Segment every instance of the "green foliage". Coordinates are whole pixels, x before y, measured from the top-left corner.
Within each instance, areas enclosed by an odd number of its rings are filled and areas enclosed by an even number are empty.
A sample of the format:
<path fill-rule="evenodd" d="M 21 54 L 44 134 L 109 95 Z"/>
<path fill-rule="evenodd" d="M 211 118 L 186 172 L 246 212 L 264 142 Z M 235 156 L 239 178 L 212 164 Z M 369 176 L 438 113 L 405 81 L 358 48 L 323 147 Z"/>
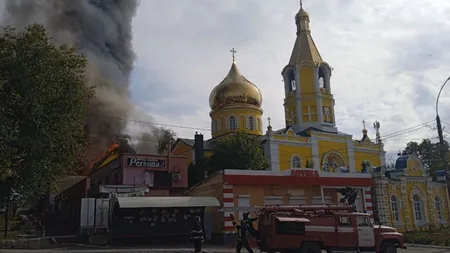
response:
<path fill-rule="evenodd" d="M 401 153 L 403 155 L 415 155 L 419 157 L 423 162 L 425 167 L 432 175 L 435 171 L 443 169 L 443 165 L 440 153 L 440 143 L 433 143 L 428 139 L 423 139 L 421 143 L 415 142 L 409 142 Z M 447 151 L 450 146 L 446 140 L 444 143 Z"/>
<path fill-rule="evenodd" d="M 268 167 L 268 160 L 264 153 L 258 136 L 250 135 L 243 133 L 238 133 L 234 134 L 231 134 L 219 139 L 214 143 L 213 150 L 213 155 L 205 161 L 209 174 L 222 169 L 263 170 Z"/>
<path fill-rule="evenodd" d="M 158 141 L 157 152 L 162 155 L 167 155 L 169 151 L 169 143 L 172 148 L 175 143 L 177 138 L 176 134 L 172 129 L 164 128 L 161 127 L 157 132 L 157 139 Z"/>
<path fill-rule="evenodd" d="M 313 162 L 311 162 L 308 158 L 306 161 L 305 167 L 308 168 L 313 168 L 314 166 Z"/>
<path fill-rule="evenodd" d="M 44 27 L 35 23 L 21 32 L 9 27 L 2 27 L 0 38 L 0 117 L 0 185 L 4 186 L 1 192 L 4 198 L 11 199 L 12 192 L 23 196 L 38 196 L 46 193 L 50 184 L 69 172 L 74 171 L 81 163 L 87 142 L 87 138 L 84 132 L 84 125 L 90 99 L 94 96 L 93 89 L 86 87 L 84 81 L 85 70 L 87 63 L 85 57 L 77 54 L 74 49 L 64 45 L 60 46 L 52 45 Z"/>

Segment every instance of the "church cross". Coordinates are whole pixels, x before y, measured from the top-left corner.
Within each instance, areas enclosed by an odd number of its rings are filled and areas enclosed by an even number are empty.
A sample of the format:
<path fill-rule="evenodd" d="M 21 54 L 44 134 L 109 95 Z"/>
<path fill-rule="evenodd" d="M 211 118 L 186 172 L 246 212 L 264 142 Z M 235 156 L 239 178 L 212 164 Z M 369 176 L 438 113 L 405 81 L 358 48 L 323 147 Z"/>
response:
<path fill-rule="evenodd" d="M 363 125 L 363 128 L 366 129 L 366 124 L 365 126 L 366 122 L 365 120 L 362 121 Z"/>
<path fill-rule="evenodd" d="M 268 119 L 268 123 L 270 127 L 271 125 L 271 118 L 270 117 L 266 118 Z"/>
<path fill-rule="evenodd" d="M 303 1 L 304 0 L 300 0 L 300 9 L 302 9 Z"/>
<path fill-rule="evenodd" d="M 233 48 L 229 51 L 233 53 L 232 54 L 233 61 L 235 61 L 235 54 L 238 52 Z"/>

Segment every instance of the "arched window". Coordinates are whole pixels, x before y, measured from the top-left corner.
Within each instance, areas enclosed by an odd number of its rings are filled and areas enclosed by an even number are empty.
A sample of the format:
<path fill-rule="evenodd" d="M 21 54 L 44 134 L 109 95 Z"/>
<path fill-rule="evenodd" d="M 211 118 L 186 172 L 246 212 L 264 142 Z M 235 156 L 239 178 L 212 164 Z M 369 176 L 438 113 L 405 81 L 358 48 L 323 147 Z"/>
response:
<path fill-rule="evenodd" d="M 254 118 L 251 116 L 248 118 L 248 126 L 250 130 L 255 130 Z"/>
<path fill-rule="evenodd" d="M 414 216 L 416 221 L 422 221 L 424 217 L 423 214 L 422 201 L 419 195 L 415 194 L 413 197 L 413 198 Z"/>
<path fill-rule="evenodd" d="M 443 219 L 442 214 L 442 202 L 440 197 L 439 196 L 435 196 L 435 207 L 438 220 L 442 220 Z"/>
<path fill-rule="evenodd" d="M 292 160 L 292 168 L 301 168 L 301 162 L 300 158 L 296 156 L 296 158 L 295 156 Z"/>
<path fill-rule="evenodd" d="M 393 216 L 395 222 L 400 222 L 399 204 L 399 203 L 398 199 L 394 196 L 391 196 L 391 205 Z"/>
<path fill-rule="evenodd" d="M 229 121 L 229 126 L 230 130 L 236 130 L 236 117 L 234 116 L 230 116 Z"/>

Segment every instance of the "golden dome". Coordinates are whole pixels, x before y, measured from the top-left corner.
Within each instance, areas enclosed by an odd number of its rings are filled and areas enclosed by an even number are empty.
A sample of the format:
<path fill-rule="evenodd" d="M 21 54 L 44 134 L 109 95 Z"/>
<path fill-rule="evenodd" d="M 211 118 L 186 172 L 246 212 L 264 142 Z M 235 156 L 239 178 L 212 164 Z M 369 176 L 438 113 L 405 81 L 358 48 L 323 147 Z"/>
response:
<path fill-rule="evenodd" d="M 233 61 L 231 68 L 229 72 L 222 82 L 217 85 L 211 92 L 209 100 L 210 106 L 212 110 L 228 105 L 237 104 L 246 104 L 261 107 L 262 103 L 262 95 L 259 89 L 242 75 L 237 67 L 235 62 Z"/>
<path fill-rule="evenodd" d="M 295 18 L 296 20 L 309 19 L 309 14 L 302 8 L 301 7 L 299 11 L 295 16 Z"/>

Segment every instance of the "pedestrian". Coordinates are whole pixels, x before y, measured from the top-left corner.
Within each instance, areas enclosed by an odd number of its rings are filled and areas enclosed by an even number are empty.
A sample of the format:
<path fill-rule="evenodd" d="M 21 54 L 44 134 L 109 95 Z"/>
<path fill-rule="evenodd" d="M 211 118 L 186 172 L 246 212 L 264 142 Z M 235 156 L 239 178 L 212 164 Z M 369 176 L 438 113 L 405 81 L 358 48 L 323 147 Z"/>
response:
<path fill-rule="evenodd" d="M 254 222 L 258 220 L 258 217 L 252 218 L 249 217 L 250 213 L 248 212 L 243 214 L 243 218 L 246 223 L 249 234 L 253 236 L 257 240 L 257 244 L 259 247 L 260 243 L 260 236 L 259 231 L 254 228 Z"/>
<path fill-rule="evenodd" d="M 201 252 L 202 250 L 202 244 L 204 241 L 204 234 L 202 228 L 201 218 L 198 216 L 197 215 L 194 219 L 195 224 L 191 232 L 190 239 L 191 241 L 194 245 L 194 252 Z"/>
<path fill-rule="evenodd" d="M 240 252 L 243 246 L 248 252 L 249 253 L 253 253 L 253 251 L 249 245 L 248 242 L 248 237 L 247 235 L 248 231 L 247 229 L 248 225 L 245 220 L 241 220 L 239 225 L 234 219 L 234 217 L 231 213 L 230 216 L 233 220 L 232 223 L 236 231 L 236 253 L 240 253 Z"/>

